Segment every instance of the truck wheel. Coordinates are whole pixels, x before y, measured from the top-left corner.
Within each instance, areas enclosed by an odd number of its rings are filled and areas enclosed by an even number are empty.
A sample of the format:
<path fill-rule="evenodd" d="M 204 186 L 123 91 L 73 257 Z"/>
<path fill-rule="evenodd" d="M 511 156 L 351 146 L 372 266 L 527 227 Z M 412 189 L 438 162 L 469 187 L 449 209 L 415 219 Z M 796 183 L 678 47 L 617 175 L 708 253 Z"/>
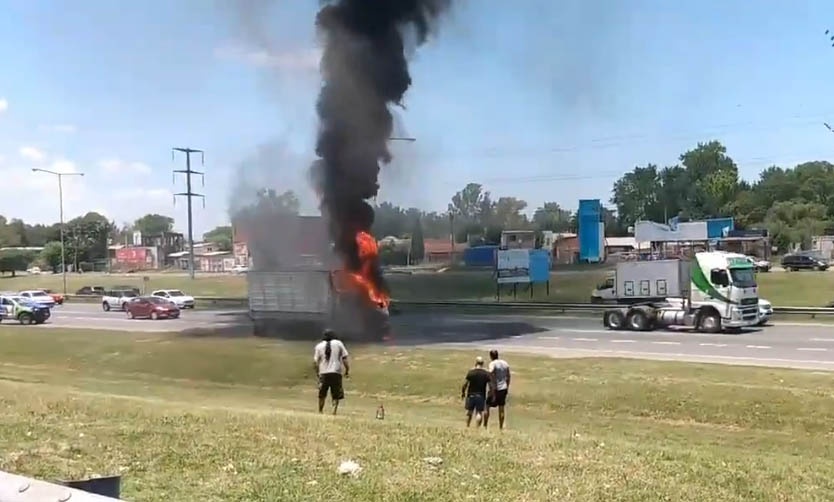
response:
<path fill-rule="evenodd" d="M 21 325 L 30 325 L 34 323 L 34 319 L 32 315 L 28 313 L 24 312 L 25 313 L 21 313 L 18 317 L 18 320 Z"/>
<path fill-rule="evenodd" d="M 708 311 L 699 316 L 698 329 L 699 331 L 707 333 L 718 333 L 722 331 L 720 315 L 713 311 Z"/>
<path fill-rule="evenodd" d="M 632 310 L 628 315 L 627 322 L 630 328 L 636 331 L 645 331 L 649 329 L 649 320 L 646 314 L 641 310 Z"/>
<path fill-rule="evenodd" d="M 102 305 L 103 311 L 108 312 L 111 310 L 109 303 L 105 302 Z"/>
<path fill-rule="evenodd" d="M 615 330 L 619 330 L 623 329 L 625 323 L 625 319 L 621 311 L 615 310 L 607 311 L 604 315 L 603 322 L 604 326 L 610 329 Z"/>

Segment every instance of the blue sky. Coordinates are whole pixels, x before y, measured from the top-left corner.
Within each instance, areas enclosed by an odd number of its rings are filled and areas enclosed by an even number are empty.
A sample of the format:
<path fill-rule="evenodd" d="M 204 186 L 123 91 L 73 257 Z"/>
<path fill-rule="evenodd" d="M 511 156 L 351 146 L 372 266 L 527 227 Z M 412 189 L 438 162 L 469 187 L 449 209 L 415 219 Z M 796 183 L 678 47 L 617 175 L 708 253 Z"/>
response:
<path fill-rule="evenodd" d="M 381 199 L 443 211 L 452 194 L 469 181 L 481 181 L 493 194 L 518 196 L 534 207 L 549 199 L 574 209 L 579 198 L 609 198 L 612 181 L 639 163 L 673 164 L 679 154 L 700 141 L 722 140 L 748 180 L 770 164 L 789 166 L 811 159 L 830 159 L 834 138 L 821 123 L 834 121 L 834 52 L 823 31 L 834 26 L 834 4 L 817 0 L 802 2 L 707 0 L 697 3 L 656 0 L 616 1 L 464 0 L 444 19 L 436 36 L 416 53 L 412 67 L 413 85 L 406 98 L 407 111 L 398 110 L 399 134 L 417 137 L 417 142 L 394 145 L 396 161 L 383 173 Z M 228 220 L 229 203 L 242 204 L 258 186 L 298 190 L 308 212 L 317 206 L 305 180 L 316 128 L 314 102 L 319 85 L 313 20 L 318 1 L 203 1 L 195 0 L 128 2 L 77 0 L 73 2 L 0 0 L 0 164 L 0 214 L 39 223 L 57 220 L 56 182 L 48 176 L 31 174 L 32 166 L 84 172 L 84 178 L 66 179 L 65 210 L 68 218 L 96 209 L 123 223 L 149 212 L 170 214 L 185 228 L 184 200 L 173 205 L 171 193 L 183 190 L 184 182 L 172 183 L 171 169 L 183 167 L 184 157 L 172 163 L 170 147 L 187 146 L 206 150 L 206 209 L 198 204 L 195 216 L 198 234 Z"/>

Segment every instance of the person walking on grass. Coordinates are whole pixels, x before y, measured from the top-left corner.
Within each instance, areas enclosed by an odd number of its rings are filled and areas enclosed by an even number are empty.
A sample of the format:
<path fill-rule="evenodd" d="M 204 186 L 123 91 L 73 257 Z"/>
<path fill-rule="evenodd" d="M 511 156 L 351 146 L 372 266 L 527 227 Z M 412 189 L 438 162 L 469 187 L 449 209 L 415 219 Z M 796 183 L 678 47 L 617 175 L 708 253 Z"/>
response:
<path fill-rule="evenodd" d="M 349 378 L 350 368 L 347 349 L 341 341 L 337 339 L 334 331 L 328 329 L 323 332 L 323 340 L 314 347 L 314 365 L 318 380 L 318 411 L 322 414 L 328 392 L 329 390 L 332 399 L 333 415 L 337 414 L 339 402 L 344 399 L 344 394 L 342 369 L 344 368 L 344 378 Z"/>
<path fill-rule="evenodd" d="M 461 391 L 461 398 L 465 400 L 466 420 L 466 426 L 470 428 L 473 412 L 475 415 L 476 426 L 480 427 L 486 403 L 487 390 L 491 377 L 489 373 L 484 367 L 484 361 L 482 357 L 478 356 L 475 361 L 475 366 L 467 372 Z"/>
<path fill-rule="evenodd" d="M 491 390 L 483 420 L 484 427 L 487 427 L 490 415 L 490 408 L 498 407 L 499 423 L 499 429 L 503 429 L 505 420 L 505 408 L 511 377 L 509 364 L 504 360 L 499 358 L 498 350 L 492 349 L 489 354 L 491 360 L 488 367 L 488 371 L 491 377 L 490 390 Z"/>

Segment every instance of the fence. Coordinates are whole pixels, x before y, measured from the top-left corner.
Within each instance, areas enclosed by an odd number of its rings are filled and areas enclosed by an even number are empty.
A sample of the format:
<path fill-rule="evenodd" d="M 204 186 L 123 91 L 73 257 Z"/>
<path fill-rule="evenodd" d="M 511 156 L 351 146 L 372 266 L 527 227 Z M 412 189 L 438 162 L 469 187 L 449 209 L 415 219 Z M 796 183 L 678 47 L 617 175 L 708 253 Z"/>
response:
<path fill-rule="evenodd" d="M 612 306 L 604 304 L 532 302 L 486 302 L 452 301 L 401 301 L 393 300 L 391 311 L 407 311 L 433 309 L 438 310 L 469 310 L 495 314 L 507 314 L 527 312 L 537 312 L 560 313 L 572 312 L 601 313 Z M 195 297 L 196 304 L 202 307 L 247 309 L 248 305 L 248 298 L 234 297 Z M 834 308 L 826 307 L 813 307 L 773 306 L 774 315 L 803 315 L 813 317 L 834 315 Z M 93 295 L 66 295 L 66 303 L 101 303 L 101 297 Z"/>

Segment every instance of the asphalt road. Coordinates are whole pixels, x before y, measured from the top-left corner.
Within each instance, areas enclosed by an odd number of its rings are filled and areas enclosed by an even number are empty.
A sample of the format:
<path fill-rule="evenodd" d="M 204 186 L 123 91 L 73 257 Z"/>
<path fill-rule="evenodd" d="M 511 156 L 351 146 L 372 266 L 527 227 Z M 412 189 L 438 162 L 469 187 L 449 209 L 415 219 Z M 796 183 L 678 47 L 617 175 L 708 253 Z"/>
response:
<path fill-rule="evenodd" d="M 615 357 L 785 367 L 825 370 L 834 370 L 834 325 L 824 324 L 779 322 L 760 328 L 746 330 L 739 334 L 703 334 L 685 330 L 647 332 L 620 332 L 603 329 L 600 319 L 562 318 L 538 318 L 535 324 L 547 330 L 528 334 L 519 334 L 498 340 L 440 344 L 449 347 L 471 347 L 483 350 L 494 348 L 507 352 L 531 353 L 556 357 Z"/>
<path fill-rule="evenodd" d="M 396 344 L 440 347 L 471 348 L 478 351 L 494 348 L 507 352 L 532 353 L 557 357 L 619 357 L 792 367 L 834 371 L 834 325 L 781 322 L 736 334 L 708 335 L 684 330 L 649 332 L 618 332 L 603 329 L 600 319 L 556 316 L 485 316 L 434 314 L 405 314 L 392 318 Z M 208 330 L 246 324 L 246 317 L 239 311 L 224 311 L 186 310 L 178 320 L 129 320 L 123 312 L 103 312 L 98 305 L 75 304 L 56 307 L 50 320 L 42 326 L 22 327 L 18 329 L 63 328 L 100 329 L 147 332 L 167 332 L 200 329 Z"/>

